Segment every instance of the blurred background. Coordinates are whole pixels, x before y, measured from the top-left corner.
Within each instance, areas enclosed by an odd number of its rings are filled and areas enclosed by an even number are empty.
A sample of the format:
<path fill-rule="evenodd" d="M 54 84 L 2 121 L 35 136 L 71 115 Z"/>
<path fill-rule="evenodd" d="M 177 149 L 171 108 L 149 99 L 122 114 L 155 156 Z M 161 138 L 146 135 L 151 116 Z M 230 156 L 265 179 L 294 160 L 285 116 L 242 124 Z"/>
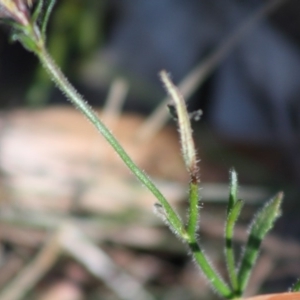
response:
<path fill-rule="evenodd" d="M 224 277 L 227 269 L 223 262 L 223 228 L 228 190 L 229 169 L 233 167 L 237 170 L 241 184 L 240 195 L 247 203 L 236 231 L 237 255 L 246 237 L 247 225 L 258 208 L 281 189 L 285 194 L 283 214 L 263 246 L 262 253 L 246 294 L 286 291 L 300 275 L 299 211 L 300 179 L 300 47 L 300 5 L 298 0 L 180 0 L 125 1 L 109 0 L 61 0 L 56 3 L 50 22 L 47 41 L 50 52 L 71 81 L 100 114 L 138 164 L 147 171 L 178 210 L 185 215 L 188 178 L 181 160 L 176 124 L 168 118 L 166 95 L 158 76 L 160 69 L 168 70 L 186 98 L 190 113 L 201 108 L 203 115 L 200 122 L 193 122 L 195 139 L 200 160 L 202 215 L 200 229 L 201 242 Z M 216 298 L 180 243 L 151 211 L 155 200 L 131 175 L 88 122 L 70 106 L 38 64 L 37 58 L 9 40 L 9 30 L 2 26 L 0 34 L 0 207 L 0 287 L 0 299 L 141 299 L 212 299 Z M 132 295 L 123 291 L 131 289 Z"/>

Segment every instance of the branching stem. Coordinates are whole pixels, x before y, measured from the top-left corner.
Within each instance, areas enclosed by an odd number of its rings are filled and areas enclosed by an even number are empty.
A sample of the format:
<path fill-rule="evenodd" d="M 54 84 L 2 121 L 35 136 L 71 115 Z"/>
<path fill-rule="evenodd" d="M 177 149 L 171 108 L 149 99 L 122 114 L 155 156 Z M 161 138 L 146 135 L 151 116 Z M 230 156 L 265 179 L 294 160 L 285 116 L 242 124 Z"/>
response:
<path fill-rule="evenodd" d="M 143 184 L 149 189 L 159 202 L 163 209 L 162 210 L 168 224 L 173 232 L 183 241 L 188 244 L 195 260 L 214 289 L 224 298 L 231 299 L 233 295 L 231 290 L 214 268 L 204 253 L 197 241 L 197 234 L 199 213 L 198 206 L 198 184 L 196 158 L 193 142 L 190 129 L 185 132 L 187 139 L 183 139 L 189 147 L 183 150 L 187 168 L 190 173 L 192 178 L 190 186 L 190 209 L 187 229 L 178 215 L 155 185 L 150 179 L 132 160 L 109 130 L 101 121 L 93 110 L 70 83 L 53 60 L 47 51 L 45 46 L 44 37 L 35 23 L 28 23 L 18 35 L 17 38 L 23 45 L 27 49 L 35 53 L 39 59 L 43 66 L 57 86 L 65 95 L 70 102 L 91 122 L 118 154 L 123 161 L 138 179 Z M 189 125 L 188 117 L 185 117 L 185 124 Z M 182 98 L 182 106 L 184 106 Z"/>

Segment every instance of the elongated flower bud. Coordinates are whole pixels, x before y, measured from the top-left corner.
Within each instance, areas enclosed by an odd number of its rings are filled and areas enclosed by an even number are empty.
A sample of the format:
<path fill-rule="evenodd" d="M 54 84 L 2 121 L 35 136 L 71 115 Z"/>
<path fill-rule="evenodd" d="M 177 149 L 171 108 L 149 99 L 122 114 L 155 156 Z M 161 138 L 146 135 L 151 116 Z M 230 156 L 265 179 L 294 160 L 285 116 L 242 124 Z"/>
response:
<path fill-rule="evenodd" d="M 197 163 L 196 152 L 194 142 L 192 136 L 192 132 L 189 115 L 187 111 L 185 102 L 181 94 L 177 88 L 172 82 L 169 77 L 166 71 L 161 71 L 160 74 L 162 82 L 164 83 L 167 90 L 173 100 L 177 115 L 177 119 L 183 156 L 186 167 L 190 174 L 193 179 L 194 177 L 197 181 Z"/>

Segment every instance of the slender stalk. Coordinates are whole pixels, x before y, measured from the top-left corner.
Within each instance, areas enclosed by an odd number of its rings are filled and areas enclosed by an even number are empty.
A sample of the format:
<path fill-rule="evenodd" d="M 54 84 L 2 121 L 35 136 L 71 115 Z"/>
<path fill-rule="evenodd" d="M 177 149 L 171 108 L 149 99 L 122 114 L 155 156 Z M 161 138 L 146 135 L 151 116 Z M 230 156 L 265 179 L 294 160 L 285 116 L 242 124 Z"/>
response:
<path fill-rule="evenodd" d="M 188 234 L 193 237 L 197 235 L 198 225 L 200 212 L 199 211 L 198 203 L 199 199 L 199 194 L 198 189 L 199 191 L 198 183 L 191 182 L 190 184 L 189 199 L 189 212 L 187 230 Z"/>
<path fill-rule="evenodd" d="M 44 67 L 58 87 L 66 96 L 72 104 L 73 104 L 86 116 L 109 143 L 128 167 L 140 181 L 142 183 L 151 191 L 164 208 L 168 222 L 172 226 L 173 230 L 181 236 L 183 236 L 185 231 L 183 224 L 178 215 L 170 205 L 166 199 L 146 174 L 139 168 L 136 165 L 122 147 L 113 135 L 99 119 L 96 114 L 83 98 L 69 82 L 49 55 L 44 45 L 45 44 L 38 40 L 39 47 L 35 47 L 35 54 L 37 55 Z"/>
<path fill-rule="evenodd" d="M 234 298 L 234 294 L 228 286 L 217 272 L 212 266 L 207 258 L 204 253 L 200 246 L 197 242 L 195 238 L 191 240 L 190 247 L 192 251 L 194 259 L 201 268 L 202 272 L 203 272 L 213 288 L 215 288 L 215 291 L 221 295 L 223 297 L 227 299 L 230 299 Z"/>
<path fill-rule="evenodd" d="M 199 218 L 199 207 L 198 209 L 199 194 L 198 181 L 195 177 L 195 181 L 190 182 L 189 203 L 189 212 L 187 230 L 187 237 L 186 239 L 192 252 L 193 257 L 210 283 L 215 289 L 215 290 L 225 298 L 229 299 L 234 296 L 231 290 L 214 268 L 211 264 L 209 260 L 204 253 L 199 244 L 197 235 Z"/>
<path fill-rule="evenodd" d="M 226 298 L 232 298 L 232 293 L 230 289 L 213 268 L 201 249 L 198 244 L 196 235 L 197 223 L 197 209 L 198 193 L 197 180 L 193 181 L 191 188 L 192 208 L 189 224 L 190 234 L 186 232 L 185 227 L 180 218 L 162 194 L 144 172 L 137 167 L 113 135 L 99 119 L 97 115 L 82 97 L 69 82 L 49 55 L 45 47 L 43 38 L 38 28 L 35 24 L 28 24 L 24 30 L 25 35 L 18 36 L 21 43 L 28 49 L 32 51 L 37 55 L 45 69 L 49 74 L 58 87 L 66 96 L 70 102 L 86 116 L 109 143 L 128 167 L 134 174 L 154 195 L 163 207 L 164 214 L 169 225 L 174 232 L 184 241 L 188 243 L 196 261 L 211 284 L 219 294 Z M 193 155 L 188 155 L 187 159 L 189 167 L 195 164 L 194 159 L 190 160 Z"/>
<path fill-rule="evenodd" d="M 76 107 L 89 119 L 119 155 L 124 162 L 141 182 L 153 193 L 165 210 L 168 221 L 175 232 L 179 234 L 179 236 L 186 239 L 187 234 L 179 217 L 158 189 L 145 173 L 137 167 L 112 134 L 99 119 L 95 113 L 73 87 L 55 64 L 44 47 L 40 47 L 36 54 L 37 54 L 42 63 L 54 81 L 61 90 Z M 212 267 L 197 243 L 195 235 L 188 235 L 189 244 L 192 250 L 195 259 L 210 282 L 217 292 L 226 298 L 230 298 L 232 293 L 228 286 L 224 282 Z M 191 224 L 191 228 L 195 228 L 195 219 L 193 216 L 193 227 Z"/>

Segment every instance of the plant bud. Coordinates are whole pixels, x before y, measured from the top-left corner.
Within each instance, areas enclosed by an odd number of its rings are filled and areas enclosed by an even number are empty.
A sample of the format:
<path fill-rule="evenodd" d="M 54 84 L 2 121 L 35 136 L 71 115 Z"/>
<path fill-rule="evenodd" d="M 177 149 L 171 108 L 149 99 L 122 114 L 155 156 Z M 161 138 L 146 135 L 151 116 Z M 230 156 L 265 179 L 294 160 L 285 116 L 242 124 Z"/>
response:
<path fill-rule="evenodd" d="M 160 74 L 162 82 L 164 83 L 167 90 L 173 100 L 176 111 L 178 125 L 183 156 L 186 167 L 189 172 L 191 177 L 197 178 L 197 165 L 196 152 L 194 142 L 192 136 L 192 132 L 189 115 L 187 111 L 185 102 L 182 96 L 176 86 L 172 82 L 169 77 L 166 71 L 161 71 Z"/>
<path fill-rule="evenodd" d="M 34 0 L 0 0 L 0 18 L 4 19 L 5 18 L 13 19 L 15 21 L 20 24 L 26 27 L 29 23 L 29 8 L 32 4 Z"/>

